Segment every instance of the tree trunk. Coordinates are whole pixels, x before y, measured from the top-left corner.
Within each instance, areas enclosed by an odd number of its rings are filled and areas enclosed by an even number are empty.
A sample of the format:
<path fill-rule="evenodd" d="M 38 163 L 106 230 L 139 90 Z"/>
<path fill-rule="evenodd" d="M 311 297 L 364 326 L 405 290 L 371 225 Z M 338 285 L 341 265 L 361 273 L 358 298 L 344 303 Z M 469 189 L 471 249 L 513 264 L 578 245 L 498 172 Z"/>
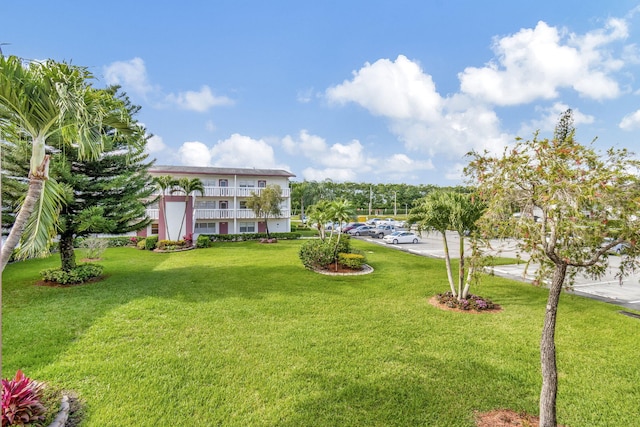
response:
<path fill-rule="evenodd" d="M 542 378 L 542 386 L 540 396 L 539 408 L 540 414 L 540 427 L 557 427 L 556 410 L 556 402 L 558 383 L 555 344 L 555 329 L 558 304 L 567 269 L 566 263 L 556 264 L 556 266 L 548 296 L 540 347 L 540 351 Z"/>
<path fill-rule="evenodd" d="M 460 299 L 464 298 L 463 294 L 464 274 L 464 267 L 465 269 L 464 260 L 464 239 L 463 235 L 459 233 L 459 260 L 458 283 L 458 295 Z"/>
<path fill-rule="evenodd" d="M 270 234 L 268 226 L 268 217 L 269 216 L 265 217 L 265 227 L 267 235 L 267 239 L 270 239 Z"/>
<path fill-rule="evenodd" d="M 29 184 L 26 196 L 9 234 L 5 243 L 2 248 L 1 259 L 2 271 L 5 268 L 13 251 L 19 243 L 28 219 L 33 212 L 36 204 L 41 196 L 45 177 L 33 177 L 29 180 Z"/>
<path fill-rule="evenodd" d="M 457 293 L 455 287 L 453 279 L 451 263 L 449 252 L 448 244 L 445 232 L 442 232 L 443 241 L 445 256 L 445 260 L 447 272 L 448 279 L 453 296 L 457 297 Z"/>
<path fill-rule="evenodd" d="M 59 244 L 60 255 L 61 261 L 61 266 L 62 270 L 67 271 L 72 271 L 76 266 L 76 259 L 73 244 L 74 237 L 72 233 L 65 233 L 67 232 L 61 234 Z"/>

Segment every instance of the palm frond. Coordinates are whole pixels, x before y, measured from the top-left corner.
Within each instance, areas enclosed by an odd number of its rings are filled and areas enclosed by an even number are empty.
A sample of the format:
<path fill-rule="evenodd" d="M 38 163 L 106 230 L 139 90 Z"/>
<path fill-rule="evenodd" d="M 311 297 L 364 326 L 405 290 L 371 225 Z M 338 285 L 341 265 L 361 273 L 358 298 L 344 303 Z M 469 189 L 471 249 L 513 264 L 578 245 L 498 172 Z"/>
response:
<path fill-rule="evenodd" d="M 18 252 L 18 258 L 22 259 L 31 257 L 42 256 L 46 256 L 49 252 L 53 239 L 56 234 L 59 214 L 62 206 L 66 201 L 69 195 L 70 188 L 58 183 L 54 179 L 44 180 L 41 195 L 33 212 L 28 220 L 23 233 L 21 242 Z"/>

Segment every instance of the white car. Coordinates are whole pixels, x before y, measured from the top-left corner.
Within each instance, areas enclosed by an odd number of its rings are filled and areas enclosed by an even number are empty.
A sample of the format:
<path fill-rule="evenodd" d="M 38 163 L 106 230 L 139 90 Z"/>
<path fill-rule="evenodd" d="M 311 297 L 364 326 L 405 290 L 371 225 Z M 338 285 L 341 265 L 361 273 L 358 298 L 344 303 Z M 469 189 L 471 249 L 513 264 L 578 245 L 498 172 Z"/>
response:
<path fill-rule="evenodd" d="M 392 233 L 383 237 L 383 241 L 388 244 L 413 243 L 419 243 L 419 236 L 415 233 L 411 231 L 396 231 Z"/>

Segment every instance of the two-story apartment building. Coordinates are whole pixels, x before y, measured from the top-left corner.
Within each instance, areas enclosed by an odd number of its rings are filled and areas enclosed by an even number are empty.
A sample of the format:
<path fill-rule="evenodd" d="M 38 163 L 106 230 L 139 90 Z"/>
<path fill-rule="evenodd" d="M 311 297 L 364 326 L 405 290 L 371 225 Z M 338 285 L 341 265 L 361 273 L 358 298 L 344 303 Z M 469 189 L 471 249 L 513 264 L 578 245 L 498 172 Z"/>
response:
<path fill-rule="evenodd" d="M 159 201 L 147 209 L 147 214 L 153 221 L 146 230 L 142 230 L 141 235 L 158 235 L 160 239 L 178 240 L 190 233 L 197 234 L 232 234 L 262 232 L 267 231 L 263 218 L 257 218 L 254 212 L 246 206 L 247 199 L 254 193 L 258 193 L 269 185 L 277 185 L 281 187 L 284 200 L 281 206 L 281 215 L 277 218 L 269 218 L 269 232 L 290 232 L 290 214 L 291 206 L 289 178 L 296 176 L 286 170 L 268 169 L 174 166 L 154 166 L 148 171 L 152 177 L 169 176 L 177 180 L 181 178 L 200 178 L 204 187 L 204 193 L 195 192 L 187 198 L 184 192 L 178 191 L 172 193 L 168 190 L 163 196 L 164 202 Z M 161 195 L 159 189 L 155 195 Z"/>

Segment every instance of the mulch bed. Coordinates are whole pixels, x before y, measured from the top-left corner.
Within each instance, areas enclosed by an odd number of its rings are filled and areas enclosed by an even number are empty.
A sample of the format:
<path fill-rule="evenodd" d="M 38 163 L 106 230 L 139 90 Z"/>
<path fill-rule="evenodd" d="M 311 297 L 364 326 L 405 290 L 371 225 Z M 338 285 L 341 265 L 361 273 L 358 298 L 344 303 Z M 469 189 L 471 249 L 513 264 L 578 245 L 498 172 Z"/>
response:
<path fill-rule="evenodd" d="M 56 287 L 65 288 L 69 287 L 85 285 L 86 284 L 99 282 L 107 278 L 109 275 L 103 275 L 101 276 L 92 278 L 86 281 L 81 283 L 67 284 L 61 284 L 56 282 L 43 280 L 36 281 L 34 284 L 35 286 Z"/>
<path fill-rule="evenodd" d="M 442 310 L 471 314 L 497 313 L 501 312 L 503 310 L 501 306 L 497 304 L 494 304 L 494 308 L 485 310 L 478 311 L 474 310 L 464 310 L 457 308 L 448 307 L 446 304 L 442 304 L 438 301 L 435 295 L 428 300 L 431 305 Z"/>

